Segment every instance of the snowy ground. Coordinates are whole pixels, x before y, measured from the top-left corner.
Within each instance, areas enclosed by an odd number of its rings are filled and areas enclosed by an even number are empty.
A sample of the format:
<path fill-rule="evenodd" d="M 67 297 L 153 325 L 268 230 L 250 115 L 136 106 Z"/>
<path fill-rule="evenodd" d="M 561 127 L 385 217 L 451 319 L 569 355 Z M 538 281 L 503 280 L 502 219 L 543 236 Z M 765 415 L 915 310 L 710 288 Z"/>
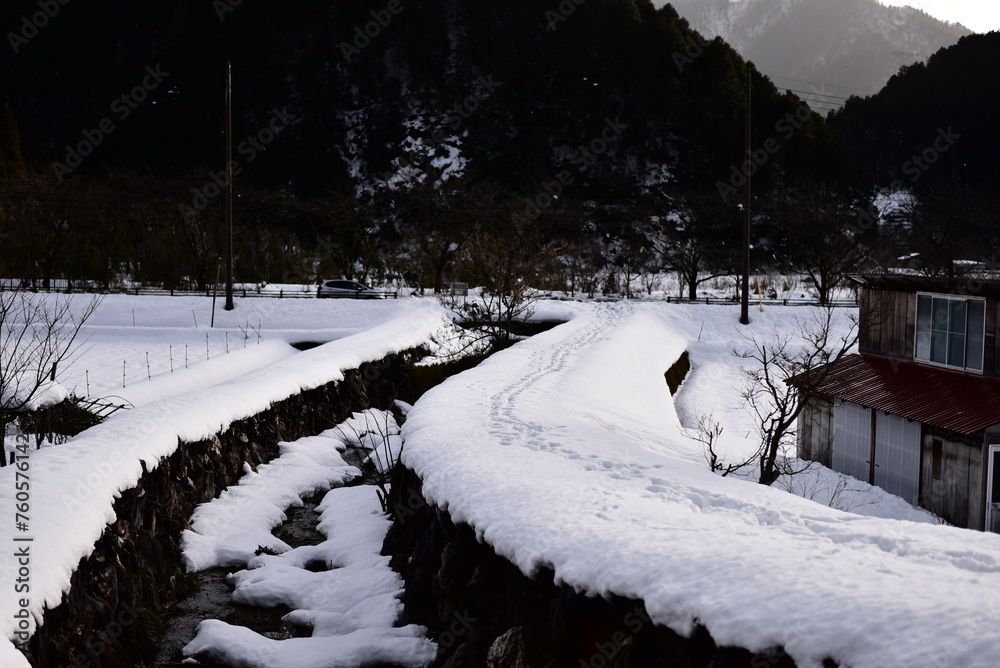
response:
<path fill-rule="evenodd" d="M 819 503 L 708 472 L 701 446 L 686 429 L 701 414 L 710 414 L 724 426 L 720 449 L 735 457 L 752 449 L 750 421 L 739 399 L 740 374 L 731 348 L 745 346 L 741 330 L 767 337 L 774 328 L 786 331 L 813 309 L 801 307 L 754 309 L 749 331 L 735 325 L 738 309 L 723 306 L 541 302 L 535 317 L 570 322 L 532 338 L 442 385 L 418 402 L 404 428 L 404 459 L 424 477 L 426 494 L 529 573 L 543 563 L 579 590 L 643 598 L 654 620 L 683 632 L 699 619 L 719 641 L 759 649 L 781 644 L 804 666 L 830 656 L 853 666 L 989 665 L 1000 644 L 993 632 L 1000 603 L 1000 537 L 935 525 L 932 516 L 855 480 L 838 488 L 839 477 L 824 469 L 791 482 Z M 176 447 L 177 438 L 200 439 L 286 395 L 336 379 L 342 370 L 424 341 L 441 331 L 443 312 L 434 300 L 406 299 L 378 302 L 298 300 L 239 300 L 237 312 L 216 312 L 216 328 L 209 329 L 211 299 L 189 297 L 109 297 L 88 328 L 90 341 L 60 381 L 77 395 L 118 396 L 135 406 L 67 444 L 31 453 L 31 629 L 43 607 L 58 602 L 79 559 L 87 554 L 109 520 L 114 496 L 137 480 L 140 460 L 153 463 Z M 251 513 L 257 520 L 232 531 L 245 539 L 209 537 L 189 552 L 190 564 L 241 563 L 290 496 L 277 493 Z M 20 603 L 15 595 L 16 559 L 0 556 L 0 629 L 12 639 Z M 662 374 L 686 348 L 695 367 L 675 398 L 670 397 Z M 345 473 L 328 443 L 311 453 L 324 467 L 309 484 L 332 485 Z M 221 637 L 225 646 L 246 641 L 241 632 L 210 625 L 191 651 Z M 15 508 L 14 470 L 0 469 L 0 507 Z M 10 643 L 0 641 L 0 666 L 27 665 Z M 324 340 L 333 342 L 300 354 L 289 343 Z M 252 566 L 288 566 L 276 557 L 250 561 Z M 0 538 L 15 536 L 12 510 Z M 831 503 L 870 517 L 828 509 Z"/>
<path fill-rule="evenodd" d="M 818 666 L 827 656 L 852 667 L 994 666 L 1000 639 L 994 631 L 1000 609 L 1000 536 L 926 523 L 880 519 L 847 513 L 770 488 L 709 473 L 699 444 L 686 434 L 662 376 L 684 349 L 690 347 L 695 368 L 676 405 L 682 413 L 695 405 L 713 412 L 726 428 L 725 448 L 738 449 L 747 437 L 747 421 L 738 417 L 736 366 L 727 349 L 741 342 L 735 323 L 738 310 L 725 307 L 638 305 L 624 303 L 583 309 L 570 323 L 539 335 L 446 382 L 420 399 L 404 425 L 403 461 L 422 477 L 427 498 L 474 528 L 481 537 L 528 574 L 545 565 L 559 581 L 595 595 L 615 594 L 643 600 L 653 620 L 685 634 L 703 623 L 718 642 L 759 650 L 781 645 L 801 666 Z M 801 307 L 755 312 L 750 332 L 767 336 L 772 324 L 785 328 Z"/>

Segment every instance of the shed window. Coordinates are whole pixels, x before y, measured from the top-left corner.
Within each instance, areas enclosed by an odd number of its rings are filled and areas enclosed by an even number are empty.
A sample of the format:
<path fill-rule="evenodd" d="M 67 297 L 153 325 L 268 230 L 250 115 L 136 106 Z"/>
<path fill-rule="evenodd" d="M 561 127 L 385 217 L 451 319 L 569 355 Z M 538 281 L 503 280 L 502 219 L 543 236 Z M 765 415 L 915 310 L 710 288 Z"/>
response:
<path fill-rule="evenodd" d="M 915 341 L 915 359 L 967 370 L 982 371 L 985 333 L 985 301 L 980 299 L 970 299 L 922 294 L 917 294 L 917 305 Z"/>

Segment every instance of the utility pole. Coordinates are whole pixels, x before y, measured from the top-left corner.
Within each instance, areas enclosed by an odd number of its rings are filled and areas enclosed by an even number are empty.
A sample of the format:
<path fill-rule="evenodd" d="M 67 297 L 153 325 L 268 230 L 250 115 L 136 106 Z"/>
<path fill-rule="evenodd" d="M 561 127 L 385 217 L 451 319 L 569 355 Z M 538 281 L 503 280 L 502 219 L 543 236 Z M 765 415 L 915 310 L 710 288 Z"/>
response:
<path fill-rule="evenodd" d="M 747 60 L 747 101 L 746 124 L 746 149 L 747 153 L 746 186 L 746 217 L 743 232 L 742 292 L 740 324 L 749 325 L 749 282 L 750 248 L 751 198 L 751 174 L 752 170 L 751 137 L 751 105 L 752 99 L 751 86 L 752 82 L 750 64 Z"/>
<path fill-rule="evenodd" d="M 233 174 L 232 165 L 232 120 L 231 116 L 232 96 L 231 62 L 227 61 L 226 92 L 225 100 L 226 104 L 225 125 L 226 163 L 225 167 L 226 173 L 226 299 L 224 310 L 231 311 L 235 309 L 233 294 L 234 290 L 233 279 L 233 228 L 232 205 Z"/>

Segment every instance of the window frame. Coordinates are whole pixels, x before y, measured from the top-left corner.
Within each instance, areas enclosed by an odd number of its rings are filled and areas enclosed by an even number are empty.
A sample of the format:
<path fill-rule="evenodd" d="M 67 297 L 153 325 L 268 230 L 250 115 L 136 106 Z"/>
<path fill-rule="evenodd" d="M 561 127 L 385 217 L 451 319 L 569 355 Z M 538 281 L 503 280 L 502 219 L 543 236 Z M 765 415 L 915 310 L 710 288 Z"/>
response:
<path fill-rule="evenodd" d="M 919 291 L 914 294 L 913 360 L 922 363 L 942 368 L 960 371 L 982 375 L 985 370 L 985 347 L 986 341 L 987 299 L 980 297 L 970 297 L 951 294 Z M 951 327 L 952 302 L 963 302 L 965 315 L 963 366 L 934 361 L 929 357 L 933 352 L 933 346 L 930 338 L 934 329 L 934 315 L 933 305 L 934 299 L 944 299 L 948 300 L 947 310 L 949 314 L 949 322 L 946 330 L 948 337 L 945 344 L 945 356 L 947 357 L 953 331 Z M 970 340 L 969 315 L 968 305 L 972 302 L 978 302 L 983 304 L 982 330 L 979 334 L 978 342 L 982 347 L 980 354 L 982 368 L 977 369 L 966 365 Z M 920 312 L 920 296 L 931 297 L 931 310 L 928 330 L 926 334 L 928 338 L 928 358 L 922 358 L 918 356 Z"/>

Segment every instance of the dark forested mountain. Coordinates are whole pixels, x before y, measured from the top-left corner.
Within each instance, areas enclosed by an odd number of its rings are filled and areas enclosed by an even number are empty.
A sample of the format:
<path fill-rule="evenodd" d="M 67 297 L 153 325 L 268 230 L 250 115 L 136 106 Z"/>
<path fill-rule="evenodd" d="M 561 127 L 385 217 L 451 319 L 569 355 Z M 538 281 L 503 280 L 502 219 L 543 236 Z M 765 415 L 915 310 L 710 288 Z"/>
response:
<path fill-rule="evenodd" d="M 732 260 L 747 172 L 753 175 L 755 196 L 767 203 L 800 189 L 855 192 L 865 182 L 825 122 L 796 96 L 780 92 L 722 40 L 706 41 L 668 6 L 657 10 L 649 0 L 498 0 L 488 3 L 430 0 L 256 2 L 177 0 L 151 3 L 98 0 L 68 3 L 15 0 L 0 8 L 0 23 L 7 31 L 0 72 L 0 183 L 11 205 L 0 213 L 0 233 L 8 239 L 0 254 L 14 274 L 48 277 L 64 274 L 206 284 L 217 266 L 222 215 L 225 62 L 232 62 L 238 270 L 257 279 L 311 280 L 320 275 L 410 271 L 425 285 L 441 285 L 457 249 L 472 229 L 538 228 L 540 242 L 557 239 L 580 256 L 596 249 L 598 260 L 631 267 L 642 252 L 663 266 L 664 234 L 680 253 L 696 254 L 692 276 L 708 261 L 722 268 Z M 747 98 L 752 99 L 752 162 L 746 162 Z M 408 269 L 386 267 L 387 257 L 406 259 Z M 780 243 L 764 247 L 775 259 Z"/>
<path fill-rule="evenodd" d="M 484 5 L 446 0 L 375 3 L 310 0 L 287 5 L 179 0 L 157 3 L 96 2 L 65 4 L 41 27 L 30 26 L 37 2 L 6 2 L 1 25 L 11 26 L 0 94 L 13 105 L 22 129 L 24 152 L 43 161 L 63 161 L 85 133 L 107 118 L 115 125 L 80 169 L 91 172 L 99 166 L 139 166 L 168 171 L 219 162 L 224 62 L 233 61 L 237 137 L 252 135 L 272 122 L 273 110 L 287 110 L 287 128 L 249 171 L 256 178 L 313 190 L 353 182 L 372 183 L 410 163 L 429 164 L 448 172 L 470 171 L 514 189 L 532 189 L 561 169 L 587 165 L 576 184 L 608 189 L 678 181 L 714 181 L 742 156 L 746 89 L 743 61 L 721 41 L 700 47 L 700 38 L 669 8 L 655 10 L 647 0 L 592 0 L 582 5 L 531 0 L 502 0 Z M 758 76 L 754 89 L 760 136 L 772 133 L 776 120 L 796 109 L 796 99 L 779 96 L 769 83 Z M 818 124 L 814 133 L 800 133 L 785 144 L 774 164 L 799 161 L 829 139 Z M 826 166 L 821 162 L 808 168 L 822 177 Z M 688 52 L 696 57 L 678 61 L 675 54 Z M 121 98 L 135 91 L 142 101 Z M 592 143 L 602 151 L 583 154 Z"/>
<path fill-rule="evenodd" d="M 1000 130 L 996 118 L 996 110 L 1000 104 L 1000 80 L 989 72 L 1000 60 L 1000 32 L 965 37 L 955 45 L 932 55 L 925 64 L 919 63 L 903 69 L 877 95 L 852 99 L 828 120 L 847 146 L 878 184 L 889 187 L 893 182 L 919 188 L 942 182 L 965 186 L 980 186 L 994 188 L 1000 177 L 1000 163 L 995 159 L 1000 143 Z"/>
<path fill-rule="evenodd" d="M 900 67 L 924 60 L 940 48 L 950 45 L 971 32 L 959 24 L 949 24 L 911 7 L 890 7 L 871 0 L 675 0 L 672 4 L 697 30 L 710 37 L 720 36 L 767 75 L 772 76 L 779 87 L 811 93 L 802 97 L 817 101 L 813 107 L 824 112 L 841 104 L 846 96 L 878 91 Z"/>
<path fill-rule="evenodd" d="M 903 195 L 898 234 L 907 253 L 917 253 L 915 265 L 928 273 L 953 275 L 962 269 L 953 260 L 973 260 L 965 265 L 1000 271 L 1000 192 L 995 185 L 1000 181 L 1000 165 L 996 158 L 1000 145 L 1000 134 L 995 111 L 1000 103 L 1000 81 L 989 70 L 1000 61 L 1000 32 L 964 37 L 958 43 L 931 56 L 927 63 L 910 66 L 892 78 L 877 95 L 849 100 L 842 110 L 831 115 L 829 122 L 858 161 L 881 188 Z"/>

